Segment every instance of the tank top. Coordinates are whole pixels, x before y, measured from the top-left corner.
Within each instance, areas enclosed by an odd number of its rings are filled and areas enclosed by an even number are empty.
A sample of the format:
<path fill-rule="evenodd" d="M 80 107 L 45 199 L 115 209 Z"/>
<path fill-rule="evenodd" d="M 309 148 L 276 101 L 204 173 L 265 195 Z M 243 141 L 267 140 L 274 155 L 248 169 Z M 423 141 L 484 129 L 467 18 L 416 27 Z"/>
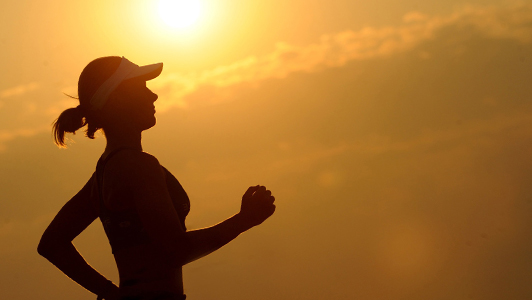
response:
<path fill-rule="evenodd" d="M 140 217 L 135 209 L 130 209 L 118 211 L 112 211 L 105 207 L 103 199 L 103 195 L 101 187 L 103 186 L 103 177 L 105 166 L 110 159 L 117 153 L 128 148 L 119 148 L 110 153 L 105 159 L 100 158 L 97 164 L 96 170 L 95 183 L 98 191 L 99 209 L 99 216 L 112 249 L 113 253 L 122 249 L 132 247 L 137 245 L 150 243 L 151 240 L 141 221 Z M 177 179 L 165 168 L 161 166 L 166 174 L 166 184 L 174 207 L 179 217 L 182 227 L 186 232 L 185 219 L 190 210 L 190 201 L 185 191 Z"/>

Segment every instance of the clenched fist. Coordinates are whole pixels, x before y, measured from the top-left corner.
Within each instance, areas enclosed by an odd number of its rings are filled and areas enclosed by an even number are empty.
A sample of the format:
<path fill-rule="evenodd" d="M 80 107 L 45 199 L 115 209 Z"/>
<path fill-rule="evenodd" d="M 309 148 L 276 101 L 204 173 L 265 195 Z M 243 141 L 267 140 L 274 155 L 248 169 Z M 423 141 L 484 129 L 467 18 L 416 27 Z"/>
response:
<path fill-rule="evenodd" d="M 251 227 L 255 226 L 260 224 L 274 213 L 276 205 L 274 205 L 275 197 L 271 195 L 271 191 L 267 190 L 264 186 L 257 185 L 248 188 L 248 189 L 243 196 L 242 199 L 240 214 L 243 220 Z"/>

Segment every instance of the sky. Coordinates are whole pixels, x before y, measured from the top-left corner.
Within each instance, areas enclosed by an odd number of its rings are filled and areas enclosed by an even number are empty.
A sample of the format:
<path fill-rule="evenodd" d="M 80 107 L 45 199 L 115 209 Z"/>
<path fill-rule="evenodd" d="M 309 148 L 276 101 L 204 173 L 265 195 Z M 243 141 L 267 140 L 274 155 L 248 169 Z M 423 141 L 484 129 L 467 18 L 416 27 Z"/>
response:
<path fill-rule="evenodd" d="M 199 19 L 188 28 L 176 29 L 165 24 L 157 11 L 157 1 L 140 0 L 48 1 L 7 0 L 0 5 L 0 53 L 3 58 L 0 85 L 0 286 L 4 299 L 95 299 L 93 295 L 73 282 L 35 252 L 41 234 L 57 212 L 89 179 L 106 144 L 103 135 L 89 141 L 82 131 L 70 136 L 67 150 L 53 145 L 50 125 L 62 110 L 79 104 L 64 94 L 76 96 L 77 78 L 85 65 L 99 56 L 123 55 L 139 65 L 164 62 L 163 74 L 147 85 L 160 96 L 156 103 L 158 124 L 143 134 L 143 146 L 180 180 L 191 200 L 191 211 L 186 221 L 188 229 L 207 227 L 238 212 L 241 196 L 249 185 L 265 184 L 276 197 L 277 211 L 271 218 L 214 253 L 184 267 L 186 299 L 311 299 L 424 299 L 532 299 L 532 84 L 532 1 L 339 0 L 293 1 L 263 0 L 243 1 L 201 0 L 202 10 Z M 73 241 L 88 262 L 116 283 L 118 278 L 110 248 L 98 220 Z"/>

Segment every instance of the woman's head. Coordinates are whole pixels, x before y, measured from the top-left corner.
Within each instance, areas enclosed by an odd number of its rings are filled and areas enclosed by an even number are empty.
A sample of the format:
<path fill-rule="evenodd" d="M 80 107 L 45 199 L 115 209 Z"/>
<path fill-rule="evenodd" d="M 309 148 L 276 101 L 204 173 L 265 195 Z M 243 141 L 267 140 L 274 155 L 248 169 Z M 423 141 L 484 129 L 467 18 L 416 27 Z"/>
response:
<path fill-rule="evenodd" d="M 147 129 L 155 124 L 153 102 L 157 99 L 157 95 L 151 92 L 146 86 L 146 81 L 156 77 L 162 72 L 162 63 L 139 67 L 122 57 L 111 56 L 95 59 L 86 66 L 79 77 L 78 86 L 78 94 L 80 105 L 75 108 L 70 108 L 64 111 L 54 123 L 53 130 L 55 141 L 58 146 L 65 146 L 64 132 L 73 133 L 87 124 L 86 136 L 92 139 L 97 130 L 111 126 L 120 122 L 129 122 L 138 129 L 143 130 Z"/>

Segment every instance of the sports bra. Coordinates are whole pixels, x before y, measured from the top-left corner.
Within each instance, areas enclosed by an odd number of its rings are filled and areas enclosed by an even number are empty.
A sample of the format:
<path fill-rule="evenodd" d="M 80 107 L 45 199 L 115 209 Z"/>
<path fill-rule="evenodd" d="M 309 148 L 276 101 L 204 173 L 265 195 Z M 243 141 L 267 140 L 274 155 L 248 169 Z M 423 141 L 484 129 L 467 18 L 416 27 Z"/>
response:
<path fill-rule="evenodd" d="M 99 216 L 112 249 L 112 253 L 127 248 L 142 244 L 146 244 L 152 242 L 141 221 L 140 217 L 135 209 L 130 209 L 118 211 L 112 211 L 105 207 L 103 199 L 102 186 L 104 169 L 107 162 L 117 153 L 128 148 L 125 147 L 114 150 L 104 159 L 100 158 L 97 164 L 96 169 L 95 183 L 98 191 L 99 207 Z M 174 207 L 179 217 L 182 227 L 186 232 L 185 219 L 190 210 L 190 202 L 188 196 L 179 182 L 167 169 L 161 166 L 166 174 L 166 184 Z"/>

